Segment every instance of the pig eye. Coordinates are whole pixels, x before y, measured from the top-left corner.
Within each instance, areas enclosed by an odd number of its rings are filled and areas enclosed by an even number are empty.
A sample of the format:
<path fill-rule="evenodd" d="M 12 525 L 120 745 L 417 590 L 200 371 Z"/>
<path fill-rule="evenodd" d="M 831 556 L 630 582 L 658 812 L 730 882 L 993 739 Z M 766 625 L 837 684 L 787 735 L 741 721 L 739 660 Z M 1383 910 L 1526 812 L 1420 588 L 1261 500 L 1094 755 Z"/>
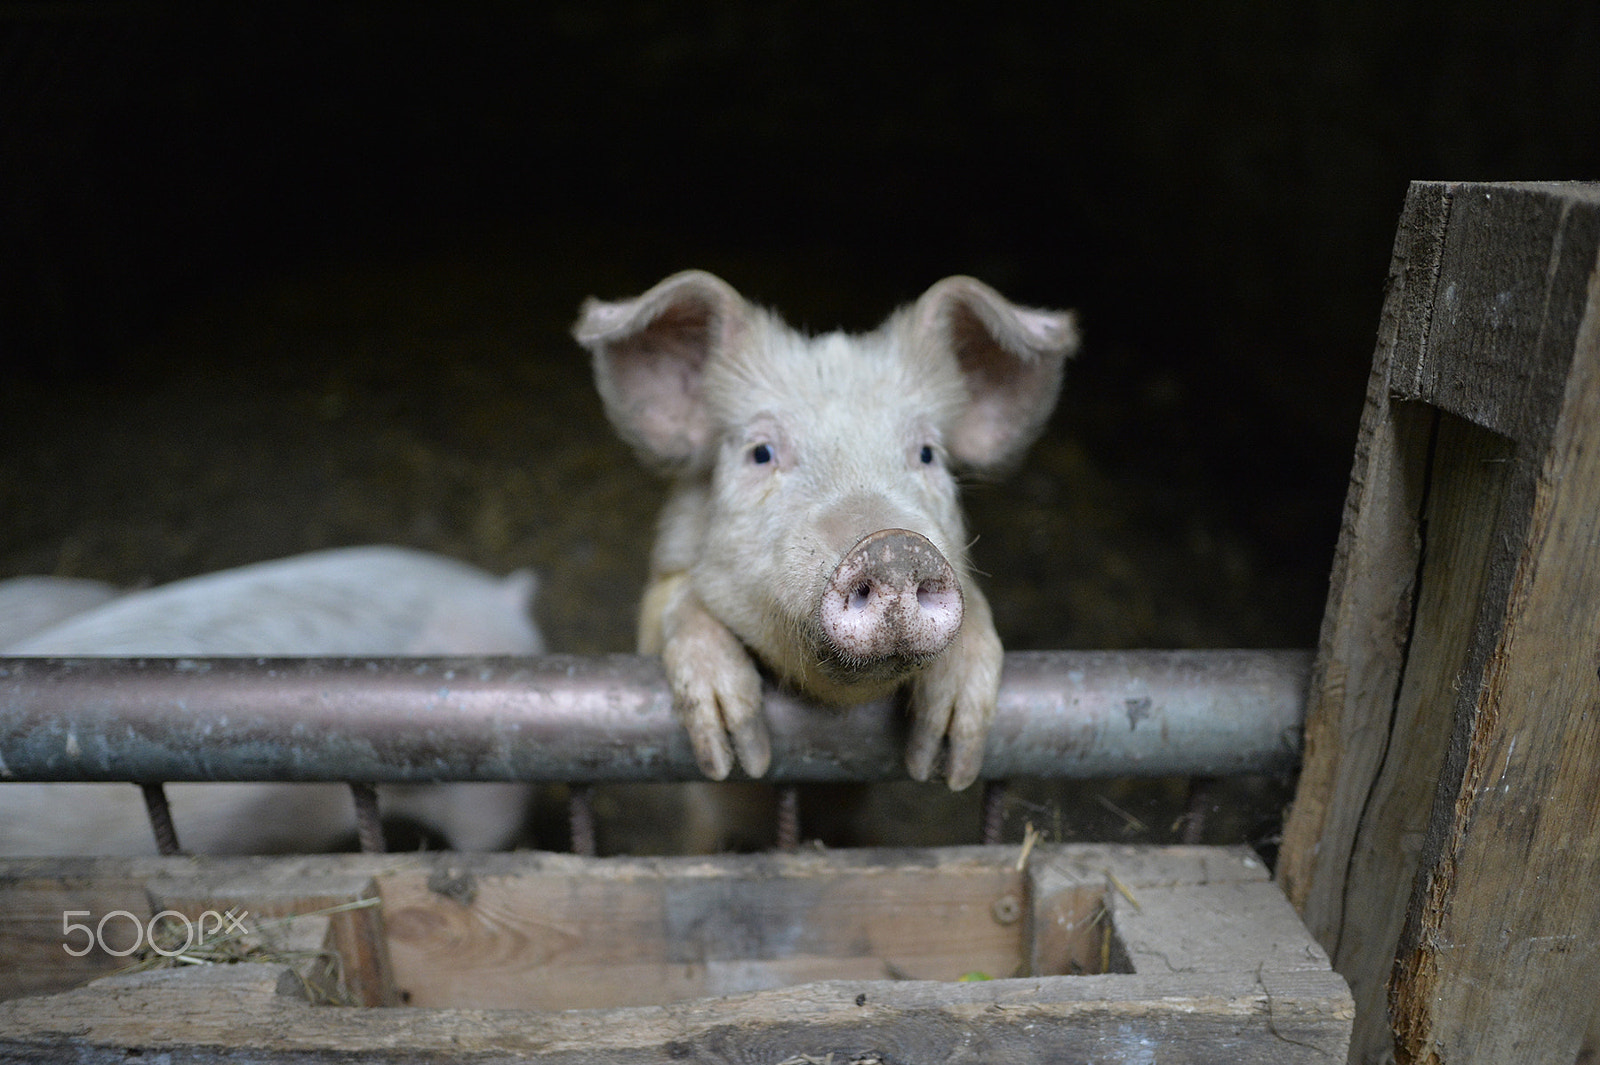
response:
<path fill-rule="evenodd" d="M 751 462 L 757 465 L 764 465 L 770 463 L 774 456 L 771 446 L 764 443 L 753 445 L 748 454 Z"/>
<path fill-rule="evenodd" d="M 935 454 L 933 446 L 924 444 L 921 449 L 919 456 L 921 463 L 925 465 L 932 465 L 935 459 Z"/>

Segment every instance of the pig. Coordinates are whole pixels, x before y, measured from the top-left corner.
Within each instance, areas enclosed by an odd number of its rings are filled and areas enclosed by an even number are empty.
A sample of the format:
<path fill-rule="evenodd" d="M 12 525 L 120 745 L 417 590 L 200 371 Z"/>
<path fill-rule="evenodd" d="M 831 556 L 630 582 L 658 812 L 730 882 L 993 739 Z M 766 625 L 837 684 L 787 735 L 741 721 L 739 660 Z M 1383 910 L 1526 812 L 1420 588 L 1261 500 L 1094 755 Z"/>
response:
<path fill-rule="evenodd" d="M 85 579 L 44 576 L 26 576 L 0 581 L 0 649 L 109 601 L 120 594 L 115 587 L 105 582 Z"/>
<path fill-rule="evenodd" d="M 399 547 L 367 546 L 318 552 L 215 573 L 121 596 L 0 648 L 0 655 L 61 656 L 360 656 L 542 653 L 544 644 L 530 614 L 537 578 L 525 570 L 502 579 L 450 559 Z M 171 784 L 167 789 L 180 842 L 191 852 L 225 854 L 324 849 L 354 831 L 353 805 L 348 789 L 338 784 Z M 132 855 L 151 852 L 151 833 L 138 792 L 126 784 L 0 784 L 0 855 Z M 507 846 L 519 829 L 532 792 L 527 785 L 512 783 L 381 787 L 381 809 L 439 831 L 458 850 L 489 850 Z"/>
<path fill-rule="evenodd" d="M 227 570 L 121 596 L 1 647 L 9 655 L 103 655 L 132 656 L 277 655 L 281 656 L 511 654 L 537 653 L 542 642 L 528 612 L 537 582 L 526 570 L 501 580 L 457 561 L 419 551 L 391 546 L 368 546 L 327 550 Z"/>
<path fill-rule="evenodd" d="M 957 475 L 996 475 L 1011 468 L 1043 428 L 1057 400 L 1065 362 L 1079 346 L 1075 314 L 1017 306 L 974 278 L 942 279 L 870 334 L 804 336 L 709 272 L 692 270 L 672 275 L 634 300 L 584 302 L 573 336 L 591 355 L 597 387 L 610 422 L 646 463 L 671 476 L 639 616 L 638 650 L 661 655 L 679 715 L 705 776 L 722 781 L 737 762 L 752 778 L 767 771 L 772 748 L 761 708 L 762 672 L 823 704 L 851 705 L 908 687 L 911 729 L 904 761 L 912 779 L 929 780 L 943 755 L 948 787 L 960 791 L 977 779 L 996 703 L 1003 656 L 988 604 L 971 577 Z"/>

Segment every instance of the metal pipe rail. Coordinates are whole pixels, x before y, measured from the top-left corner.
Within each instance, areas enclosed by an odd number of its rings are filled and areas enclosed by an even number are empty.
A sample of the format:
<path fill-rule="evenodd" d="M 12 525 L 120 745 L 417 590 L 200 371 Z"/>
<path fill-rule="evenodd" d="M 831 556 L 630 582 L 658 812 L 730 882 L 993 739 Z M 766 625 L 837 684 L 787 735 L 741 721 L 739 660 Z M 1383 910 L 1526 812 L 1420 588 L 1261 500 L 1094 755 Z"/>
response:
<path fill-rule="evenodd" d="M 659 659 L 634 656 L 549 656 L 527 658 L 327 659 L 0 659 L 0 781 L 361 781 L 366 782 L 703 780 L 674 712 Z M 982 775 L 987 780 L 1029 777 L 1220 776 L 1291 771 L 1297 765 L 1311 656 L 1308 651 L 1009 652 Z M 768 779 L 777 783 L 904 780 L 905 716 L 891 700 L 845 709 L 822 708 L 770 686 L 764 700 L 774 748 Z"/>

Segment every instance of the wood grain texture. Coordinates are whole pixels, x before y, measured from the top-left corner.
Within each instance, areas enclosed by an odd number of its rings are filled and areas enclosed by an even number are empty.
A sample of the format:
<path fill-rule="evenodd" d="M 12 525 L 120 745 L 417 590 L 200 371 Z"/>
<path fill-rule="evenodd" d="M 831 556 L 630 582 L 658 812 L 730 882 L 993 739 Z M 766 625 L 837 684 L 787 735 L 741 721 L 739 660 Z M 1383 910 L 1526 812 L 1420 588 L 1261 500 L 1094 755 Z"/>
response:
<path fill-rule="evenodd" d="M 111 977 L 70 992 L 0 1002 L 0 1061 L 125 1061 L 129 1051 L 183 1061 L 669 1062 L 895 1061 L 1320 1062 L 1343 1057 L 1354 1012 L 1348 993 L 1249 848 L 1044 845 L 1019 866 L 1018 847 L 830 852 L 695 859 L 585 859 L 545 854 L 361 856 L 261 862 L 241 859 L 109 861 L 102 872 L 123 882 L 143 876 L 152 898 L 204 905 L 207 890 L 244 905 L 269 905 L 296 881 L 304 893 L 327 888 L 341 875 L 354 891 L 378 884 L 392 937 L 414 922 L 436 948 L 437 972 L 409 972 L 436 985 L 425 994 L 460 995 L 469 984 L 509 1001 L 612 1001 L 602 1009 L 364 1008 L 313 1007 L 279 966 L 245 965 Z M 1068 895 L 1085 901 L 1132 961 L 1119 972 L 1084 976 L 1043 975 L 974 981 L 880 978 L 885 944 L 913 959 L 971 962 L 972 941 L 1004 937 L 1008 961 L 1038 957 L 1030 943 Z M 701 972 L 678 989 L 704 996 L 709 958 L 808 980 L 795 986 L 618 1007 L 671 984 L 670 972 Z M 57 871 L 95 882 L 96 865 L 69 865 Z M 48 862 L 33 871 L 50 880 Z"/>
<path fill-rule="evenodd" d="M 65 923 L 85 923 L 94 928 L 106 915 L 123 910 L 145 923 L 152 915 L 143 877 L 107 870 L 103 876 L 42 862 L 8 863 L 6 872 L 0 875 L 0 1000 L 74 987 L 123 967 L 127 959 L 109 954 L 102 947 L 120 952 L 133 946 L 131 923 L 120 918 L 107 921 L 103 938 L 65 930 Z M 92 942 L 94 947 L 80 958 L 74 954 Z M 65 918 L 68 913 L 88 915 Z"/>
<path fill-rule="evenodd" d="M 1419 342 L 1398 346 L 1392 380 L 1395 395 L 1424 402 L 1543 452 L 1549 441 L 1561 403 L 1600 232 L 1600 187 L 1576 185 L 1465 184 L 1445 187 L 1451 203 L 1434 296 L 1424 318 L 1408 326 Z"/>
<path fill-rule="evenodd" d="M 294 876 L 267 876 L 258 866 L 242 877 L 226 867 L 218 875 L 162 879 L 148 889 L 152 912 L 171 910 L 188 916 L 202 931 L 204 914 L 233 913 L 269 947 L 282 943 L 282 949 L 321 952 L 296 969 L 329 1000 L 370 1007 L 398 1005 L 381 907 L 374 905 L 340 911 L 342 907 L 378 899 L 375 883 L 368 875 L 307 875 L 297 862 L 290 863 Z"/>
<path fill-rule="evenodd" d="M 471 904 L 429 889 L 426 876 L 385 877 L 382 888 L 397 979 L 410 1005 L 549 1009 L 654 1004 L 836 977 L 952 980 L 974 969 L 1008 977 L 1023 968 L 1022 873 L 1001 863 L 957 857 L 903 868 L 863 867 L 829 861 L 825 855 L 762 855 L 731 862 L 638 862 L 535 873 L 475 875 Z M 1015 916 L 1006 924 L 995 916 L 1007 899 Z"/>
<path fill-rule="evenodd" d="M 1302 769 L 1279 855 L 1278 881 L 1324 948 L 1335 950 L 1342 930 L 1344 885 L 1354 850 L 1365 795 L 1382 762 L 1411 627 L 1412 598 L 1420 547 L 1418 527 L 1426 485 L 1426 454 L 1433 421 L 1420 412 L 1398 417 L 1392 399 L 1391 368 L 1417 360 L 1407 350 L 1424 345 L 1451 203 L 1447 188 L 1418 183 L 1408 193 L 1395 243 L 1379 330 L 1308 699 Z"/>
<path fill-rule="evenodd" d="M 1393 1009 L 1402 1061 L 1574 1060 L 1600 989 L 1600 910 L 1593 899 L 1600 876 L 1600 776 L 1594 769 L 1600 746 L 1600 362 L 1600 202 L 1588 198 L 1570 201 L 1553 262 L 1580 252 L 1589 258 L 1581 278 L 1552 267 L 1551 284 L 1565 287 L 1546 301 L 1572 317 L 1569 371 L 1555 409 L 1505 612 L 1489 646 L 1482 686 L 1458 706 L 1434 812 L 1396 966 Z M 1574 285 L 1582 294 L 1581 314 L 1572 308 Z"/>
<path fill-rule="evenodd" d="M 1383 1061 L 1396 1051 L 1416 1061 L 1572 1060 L 1595 1005 L 1596 910 L 1573 901 L 1591 895 L 1600 864 L 1595 824 L 1595 702 L 1600 518 L 1594 279 L 1600 246 L 1600 186 L 1420 184 L 1412 185 L 1402 218 L 1310 696 L 1305 764 L 1280 859 L 1279 880 L 1352 988 L 1358 1009 L 1351 1061 Z"/>
<path fill-rule="evenodd" d="M 1198 980 L 1192 975 L 1059 977 L 967 983 L 836 981 L 658 1007 L 550 1013 L 470 1010 L 368 1010 L 310 1006 L 278 968 L 251 965 L 203 973 L 187 971 L 114 978 L 81 991 L 0 1004 L 0 1054 L 9 1061 L 125 1062 L 128 1046 L 179 1060 L 278 1063 L 308 1060 L 466 1062 L 737 1062 L 811 1060 L 941 1063 L 995 1061 L 1022 1063 L 1084 1060 L 1129 1064 L 1159 1060 L 1226 1065 L 1326 1062 L 1343 1056 L 1351 1009 L 1342 982 L 1332 972 L 1224 973 Z"/>
<path fill-rule="evenodd" d="M 1387 985 L 1452 727 L 1452 710 L 1458 691 L 1478 684 L 1470 653 L 1477 629 L 1503 605 L 1506 536 L 1502 522 L 1508 482 L 1513 479 L 1513 448 L 1510 441 L 1453 416 L 1429 414 L 1434 420 L 1424 512 L 1418 526 L 1419 560 L 1414 613 L 1382 762 L 1358 812 L 1360 819 L 1342 894 L 1339 933 L 1331 949 L 1336 969 L 1348 975 L 1358 1007 L 1356 1043 L 1379 1049 L 1392 1042 L 1387 1013 Z"/>

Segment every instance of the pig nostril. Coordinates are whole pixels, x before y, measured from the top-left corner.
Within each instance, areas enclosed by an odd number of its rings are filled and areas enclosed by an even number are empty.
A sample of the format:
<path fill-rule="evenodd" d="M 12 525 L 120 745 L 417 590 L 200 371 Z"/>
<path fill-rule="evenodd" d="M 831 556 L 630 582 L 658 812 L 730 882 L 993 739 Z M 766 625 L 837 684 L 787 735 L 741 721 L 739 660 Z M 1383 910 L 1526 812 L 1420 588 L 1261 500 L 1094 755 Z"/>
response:
<path fill-rule="evenodd" d="M 854 590 L 850 599 L 850 605 L 859 608 L 864 607 L 866 603 L 870 598 L 872 589 L 870 583 L 866 582 L 861 582 Z"/>

